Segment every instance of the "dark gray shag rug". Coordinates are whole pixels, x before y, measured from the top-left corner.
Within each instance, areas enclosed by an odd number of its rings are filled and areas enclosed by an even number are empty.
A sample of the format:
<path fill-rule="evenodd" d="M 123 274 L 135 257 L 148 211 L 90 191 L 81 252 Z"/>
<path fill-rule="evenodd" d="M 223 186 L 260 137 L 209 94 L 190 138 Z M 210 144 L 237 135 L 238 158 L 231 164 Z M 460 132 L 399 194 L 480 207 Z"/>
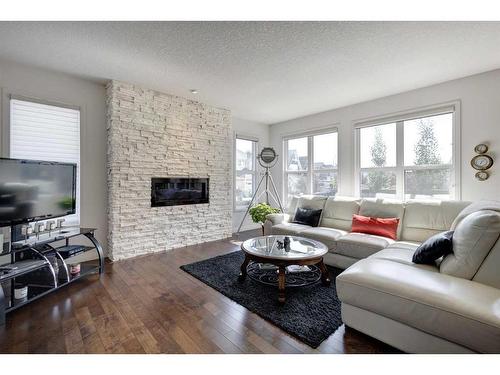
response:
<path fill-rule="evenodd" d="M 190 264 L 181 266 L 180 268 L 239 304 L 274 324 L 286 332 L 314 348 L 318 346 L 342 325 L 341 314 L 341 304 L 336 294 L 335 277 L 343 271 L 329 266 L 332 283 L 328 288 L 320 283 L 303 287 L 286 288 L 286 304 L 280 305 L 277 300 L 278 288 L 262 284 L 247 277 L 243 283 L 239 283 L 237 279 L 239 274 L 240 267 L 244 259 L 243 251 L 239 251 Z"/>

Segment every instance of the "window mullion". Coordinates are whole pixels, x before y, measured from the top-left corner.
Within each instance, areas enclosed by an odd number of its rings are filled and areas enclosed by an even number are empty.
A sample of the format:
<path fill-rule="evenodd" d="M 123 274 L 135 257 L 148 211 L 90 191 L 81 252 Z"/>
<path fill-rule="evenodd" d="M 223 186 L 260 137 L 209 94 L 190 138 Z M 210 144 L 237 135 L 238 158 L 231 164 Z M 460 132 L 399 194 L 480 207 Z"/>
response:
<path fill-rule="evenodd" d="M 404 199 L 404 193 L 405 189 L 404 184 L 404 122 L 399 120 L 396 124 L 396 186 L 396 192 L 398 197 L 402 200 Z"/>
<path fill-rule="evenodd" d="M 313 158 L 314 153 L 313 146 L 314 148 L 313 141 L 313 136 L 309 136 L 308 139 L 308 182 L 309 192 L 307 193 L 312 194 L 313 192 L 313 167 L 314 163 Z"/>

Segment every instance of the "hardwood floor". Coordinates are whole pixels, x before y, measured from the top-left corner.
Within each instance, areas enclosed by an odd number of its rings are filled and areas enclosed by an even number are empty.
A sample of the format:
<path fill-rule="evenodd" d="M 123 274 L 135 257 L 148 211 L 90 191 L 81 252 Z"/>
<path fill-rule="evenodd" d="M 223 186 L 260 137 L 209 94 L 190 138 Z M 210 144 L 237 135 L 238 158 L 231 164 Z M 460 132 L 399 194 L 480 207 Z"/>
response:
<path fill-rule="evenodd" d="M 107 264 L 105 274 L 84 279 L 7 315 L 7 324 L 0 328 L 0 352 L 5 353 L 393 353 L 397 351 L 389 346 L 351 329 L 342 326 L 316 349 L 311 348 L 179 269 L 181 265 L 237 250 L 241 240 L 254 236 L 259 232 L 248 231 L 235 238 L 191 246 L 170 251 Z"/>

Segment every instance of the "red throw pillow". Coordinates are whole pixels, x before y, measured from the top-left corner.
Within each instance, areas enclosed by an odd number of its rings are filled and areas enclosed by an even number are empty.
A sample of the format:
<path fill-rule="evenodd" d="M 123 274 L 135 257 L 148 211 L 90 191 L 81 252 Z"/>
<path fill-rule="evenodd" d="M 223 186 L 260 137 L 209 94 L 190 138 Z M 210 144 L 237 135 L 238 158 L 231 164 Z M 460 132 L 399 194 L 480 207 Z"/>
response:
<path fill-rule="evenodd" d="M 390 238 L 396 241 L 397 237 L 397 230 L 399 222 L 399 218 L 382 218 L 368 217 L 354 214 L 352 221 L 352 232 L 371 234 Z"/>

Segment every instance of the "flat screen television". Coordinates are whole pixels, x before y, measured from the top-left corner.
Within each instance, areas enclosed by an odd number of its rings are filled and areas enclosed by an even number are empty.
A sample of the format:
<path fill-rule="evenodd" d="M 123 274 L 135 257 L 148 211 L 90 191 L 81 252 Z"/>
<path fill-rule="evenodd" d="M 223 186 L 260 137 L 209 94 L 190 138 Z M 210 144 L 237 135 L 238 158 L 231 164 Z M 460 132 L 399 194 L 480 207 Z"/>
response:
<path fill-rule="evenodd" d="M 59 217 L 76 213 L 76 164 L 42 161 L 0 158 L 0 226 L 9 226 L 34 221 Z"/>

